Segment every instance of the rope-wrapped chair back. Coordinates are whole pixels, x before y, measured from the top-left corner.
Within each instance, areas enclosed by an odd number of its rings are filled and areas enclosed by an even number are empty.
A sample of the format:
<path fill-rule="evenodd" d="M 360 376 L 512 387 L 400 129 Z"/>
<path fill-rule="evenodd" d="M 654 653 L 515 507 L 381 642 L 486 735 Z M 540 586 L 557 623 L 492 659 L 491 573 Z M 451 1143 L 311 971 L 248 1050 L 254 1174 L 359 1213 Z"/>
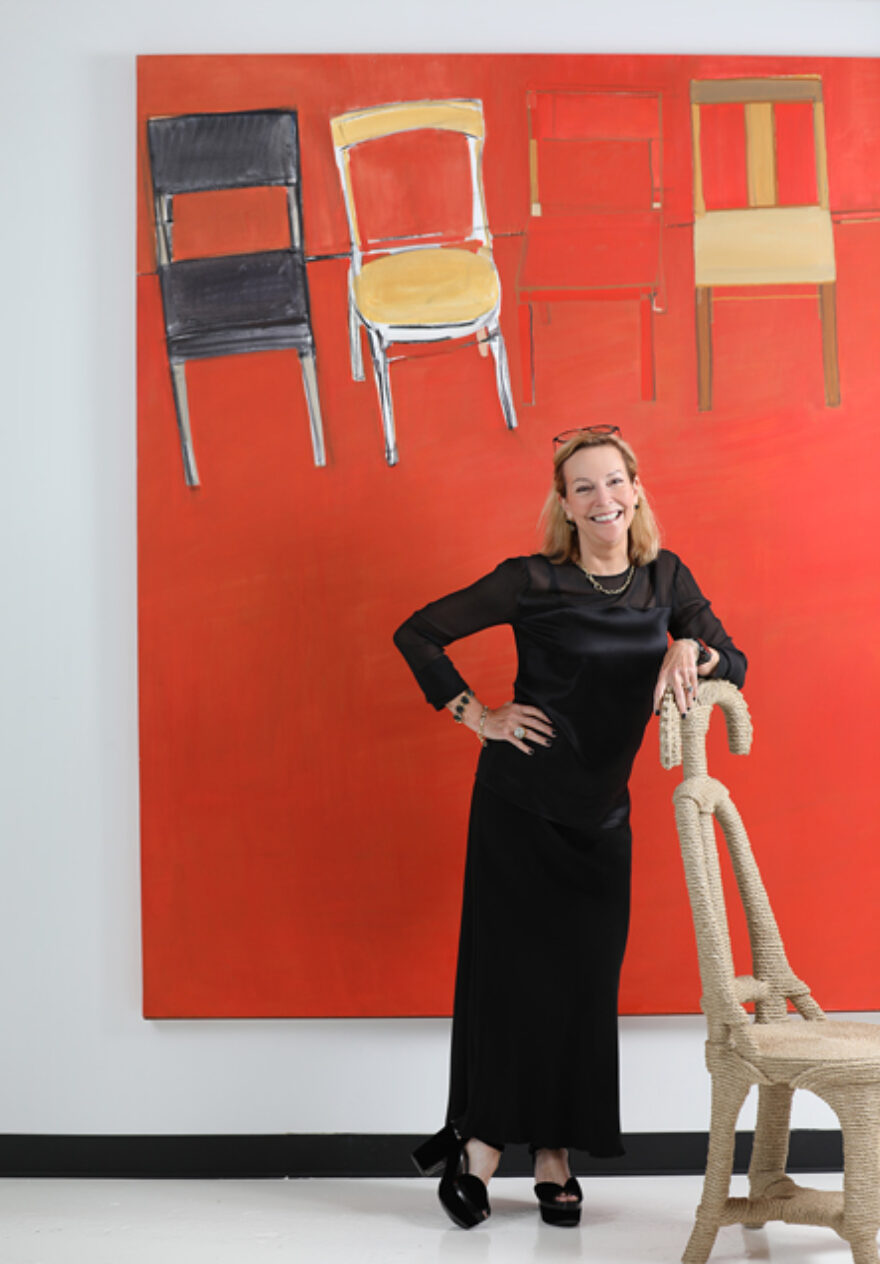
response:
<path fill-rule="evenodd" d="M 752 725 L 746 701 L 733 684 L 726 681 L 706 681 L 699 685 L 695 704 L 685 718 L 681 716 L 669 692 L 662 703 L 660 733 L 661 761 L 666 769 L 682 764 L 684 779 L 674 792 L 675 813 L 696 935 L 703 993 L 701 1004 L 708 1021 L 712 1041 L 732 1036 L 745 1054 L 754 1052 L 748 1032 L 751 1019 L 744 1006 L 754 1001 L 759 1023 L 784 1020 L 789 998 L 806 1018 L 821 1018 L 823 1013 L 810 997 L 809 987 L 791 971 L 772 909 L 743 823 L 726 787 L 708 774 L 706 744 L 713 708 L 719 706 L 725 717 L 729 749 L 736 754 L 749 754 L 752 741 Z M 745 913 L 752 955 L 752 974 L 737 976 L 734 965 L 714 820 L 720 825 Z"/>

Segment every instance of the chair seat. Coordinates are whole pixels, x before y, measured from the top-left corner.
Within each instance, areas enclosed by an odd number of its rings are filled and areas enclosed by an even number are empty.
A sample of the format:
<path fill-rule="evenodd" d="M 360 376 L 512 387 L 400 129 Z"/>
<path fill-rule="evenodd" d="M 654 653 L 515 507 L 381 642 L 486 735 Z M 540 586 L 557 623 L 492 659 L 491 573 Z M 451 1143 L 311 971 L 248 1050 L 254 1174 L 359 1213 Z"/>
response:
<path fill-rule="evenodd" d="M 564 220 L 545 221 L 534 220 L 530 225 L 524 247 L 519 279 L 519 291 L 526 299 L 528 290 L 584 291 L 623 288 L 653 289 L 659 285 L 660 253 L 660 217 L 658 212 L 627 212 L 577 216 Z"/>
<path fill-rule="evenodd" d="M 843 1067 L 849 1063 L 875 1063 L 877 1080 L 880 1081 L 880 1025 L 837 1021 L 804 1021 L 799 1018 L 783 1022 L 751 1025 L 748 1030 L 758 1049 L 763 1063 L 797 1064 L 794 1069 L 806 1069 L 812 1065 L 835 1063 Z"/>
<path fill-rule="evenodd" d="M 755 285 L 833 282 L 836 278 L 833 233 L 830 213 L 820 207 L 768 207 L 709 212 L 696 218 L 694 230 L 695 278 L 696 286 Z"/>
<path fill-rule="evenodd" d="M 162 267 L 159 274 L 165 308 L 169 350 L 174 354 L 191 358 L 294 346 L 310 347 L 313 341 L 309 327 L 305 262 L 289 250 L 185 260 Z"/>
<path fill-rule="evenodd" d="M 404 251 L 364 263 L 360 274 L 352 278 L 354 301 L 360 315 L 368 323 L 380 326 L 401 326 L 444 327 L 470 324 L 489 316 L 500 302 L 500 285 L 493 261 L 480 254 L 454 247 L 430 247 Z"/>

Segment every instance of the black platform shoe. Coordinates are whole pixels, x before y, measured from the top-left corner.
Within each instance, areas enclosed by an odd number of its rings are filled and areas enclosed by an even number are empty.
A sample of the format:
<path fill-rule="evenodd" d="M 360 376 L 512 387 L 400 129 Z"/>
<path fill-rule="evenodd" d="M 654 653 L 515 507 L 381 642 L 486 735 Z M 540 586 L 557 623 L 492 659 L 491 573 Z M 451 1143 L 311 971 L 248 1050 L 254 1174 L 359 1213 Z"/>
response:
<path fill-rule="evenodd" d="M 467 1170 L 468 1164 L 465 1142 L 452 1125 L 447 1124 L 442 1130 L 420 1145 L 412 1154 L 413 1161 L 421 1174 L 430 1175 L 444 1168 L 438 1191 L 440 1202 L 453 1222 L 461 1228 L 471 1228 L 488 1218 L 490 1210 L 486 1186 L 482 1180 Z"/>
<path fill-rule="evenodd" d="M 444 1167 L 452 1150 L 461 1144 L 461 1139 L 452 1124 L 447 1124 L 443 1129 L 425 1141 L 413 1151 L 411 1157 L 420 1174 L 428 1176 L 436 1174 Z"/>
<path fill-rule="evenodd" d="M 563 1227 L 576 1227 L 580 1221 L 583 1197 L 581 1187 L 575 1177 L 570 1177 L 563 1186 L 554 1182 L 540 1182 L 535 1185 L 534 1190 L 539 1203 L 542 1220 L 547 1224 Z M 576 1196 L 577 1200 L 558 1201 L 562 1194 Z"/>

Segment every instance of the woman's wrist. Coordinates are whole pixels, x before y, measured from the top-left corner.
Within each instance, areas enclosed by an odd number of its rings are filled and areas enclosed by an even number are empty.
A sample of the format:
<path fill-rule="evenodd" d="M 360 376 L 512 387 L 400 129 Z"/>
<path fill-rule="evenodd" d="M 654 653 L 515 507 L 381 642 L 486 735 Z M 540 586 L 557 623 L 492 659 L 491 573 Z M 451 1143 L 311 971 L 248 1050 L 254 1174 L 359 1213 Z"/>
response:
<path fill-rule="evenodd" d="M 697 670 L 698 674 L 701 678 L 711 677 L 715 671 L 720 660 L 720 656 L 718 651 L 712 647 L 704 646 L 706 652 L 706 656 L 702 662 L 698 662 Z"/>
<path fill-rule="evenodd" d="M 482 743 L 486 742 L 482 731 L 488 714 L 488 708 L 479 702 L 471 690 L 467 689 L 446 704 L 446 708 L 451 712 L 456 723 L 461 723 L 479 736 Z"/>
<path fill-rule="evenodd" d="M 717 653 L 698 638 L 688 638 L 694 649 L 695 657 L 694 665 L 700 675 L 708 674 L 709 670 L 713 669 L 718 660 Z"/>
<path fill-rule="evenodd" d="M 467 714 L 474 699 L 473 692 L 467 687 L 463 692 L 452 699 L 446 704 L 446 708 L 451 711 L 453 718 L 456 723 L 465 723 Z"/>

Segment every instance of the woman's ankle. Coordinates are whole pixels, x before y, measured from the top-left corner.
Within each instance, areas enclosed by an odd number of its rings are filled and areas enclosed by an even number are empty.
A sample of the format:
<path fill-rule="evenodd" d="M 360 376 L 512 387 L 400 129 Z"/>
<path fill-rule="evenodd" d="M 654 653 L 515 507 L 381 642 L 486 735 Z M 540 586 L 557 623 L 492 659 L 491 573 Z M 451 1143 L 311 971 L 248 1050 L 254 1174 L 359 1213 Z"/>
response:
<path fill-rule="evenodd" d="M 467 1158 L 468 1171 L 487 1183 L 494 1174 L 500 1161 L 501 1152 L 497 1149 L 475 1137 L 467 1141 L 465 1147 Z"/>
<path fill-rule="evenodd" d="M 536 1182 L 550 1181 L 559 1184 L 564 1184 L 571 1174 L 568 1159 L 568 1151 L 564 1148 L 553 1149 L 549 1148 L 539 1148 L 534 1151 L 534 1168 Z"/>

